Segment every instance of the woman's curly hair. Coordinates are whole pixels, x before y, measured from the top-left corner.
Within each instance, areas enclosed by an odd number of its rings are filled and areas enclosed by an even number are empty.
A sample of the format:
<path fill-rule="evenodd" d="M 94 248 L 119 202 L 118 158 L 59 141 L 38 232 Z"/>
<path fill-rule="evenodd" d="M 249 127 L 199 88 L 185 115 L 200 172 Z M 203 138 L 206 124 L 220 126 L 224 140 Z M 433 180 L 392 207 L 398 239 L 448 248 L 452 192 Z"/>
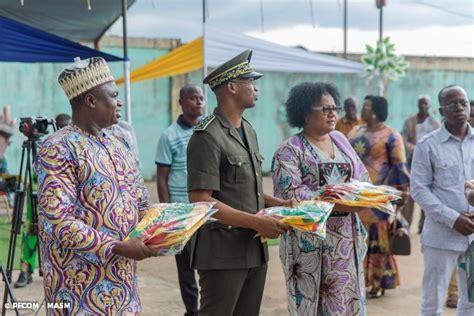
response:
<path fill-rule="evenodd" d="M 312 107 L 318 106 L 323 94 L 328 94 L 332 96 L 337 107 L 340 103 L 340 95 L 336 87 L 332 83 L 318 82 L 303 82 L 293 87 L 289 93 L 288 99 L 285 104 L 287 120 L 291 127 L 303 128 L 305 123 L 306 116 L 312 111 Z"/>

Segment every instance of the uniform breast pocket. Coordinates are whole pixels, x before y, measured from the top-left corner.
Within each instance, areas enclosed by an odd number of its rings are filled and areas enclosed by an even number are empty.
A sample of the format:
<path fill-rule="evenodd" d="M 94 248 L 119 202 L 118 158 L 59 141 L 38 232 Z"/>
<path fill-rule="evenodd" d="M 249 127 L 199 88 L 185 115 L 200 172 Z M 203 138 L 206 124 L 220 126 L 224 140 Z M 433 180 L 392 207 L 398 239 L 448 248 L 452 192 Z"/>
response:
<path fill-rule="evenodd" d="M 458 184 L 462 182 L 461 177 L 461 169 L 456 163 L 452 162 L 442 161 L 435 165 L 436 169 L 435 174 L 435 181 L 439 184 L 443 186 L 447 186 L 454 185 Z"/>
<path fill-rule="evenodd" d="M 243 183 L 248 181 L 251 173 L 251 169 L 250 162 L 248 157 L 239 155 L 240 156 L 227 156 L 226 158 L 227 164 L 225 172 L 227 180 L 231 183 Z"/>

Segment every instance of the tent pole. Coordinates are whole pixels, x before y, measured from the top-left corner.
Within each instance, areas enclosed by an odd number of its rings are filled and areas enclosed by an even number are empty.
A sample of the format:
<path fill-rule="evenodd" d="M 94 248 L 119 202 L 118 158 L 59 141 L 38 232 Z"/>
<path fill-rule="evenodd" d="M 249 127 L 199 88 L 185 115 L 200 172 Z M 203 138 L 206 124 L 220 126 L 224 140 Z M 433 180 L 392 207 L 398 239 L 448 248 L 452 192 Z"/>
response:
<path fill-rule="evenodd" d="M 206 20 L 206 0 L 202 0 L 202 5 L 203 13 L 202 11 L 203 17 L 203 31 L 202 29 L 203 44 L 202 48 L 203 50 L 203 77 L 204 79 L 207 75 L 207 69 L 205 48 L 206 44 L 206 34 L 205 36 L 206 30 L 205 26 Z M 208 112 L 208 85 L 204 85 L 203 88 L 205 106 L 204 109 L 204 116 L 207 116 Z"/>
<path fill-rule="evenodd" d="M 127 0 L 122 0 L 122 12 L 123 34 L 123 44 L 124 66 L 124 85 L 125 93 L 126 115 L 127 123 L 132 124 L 131 110 L 131 106 L 130 83 L 130 61 L 128 57 L 128 53 L 127 30 Z"/>
<path fill-rule="evenodd" d="M 347 59 L 347 0 L 344 0 L 343 5 L 344 5 L 343 10 L 343 34 L 343 58 L 346 59 Z"/>

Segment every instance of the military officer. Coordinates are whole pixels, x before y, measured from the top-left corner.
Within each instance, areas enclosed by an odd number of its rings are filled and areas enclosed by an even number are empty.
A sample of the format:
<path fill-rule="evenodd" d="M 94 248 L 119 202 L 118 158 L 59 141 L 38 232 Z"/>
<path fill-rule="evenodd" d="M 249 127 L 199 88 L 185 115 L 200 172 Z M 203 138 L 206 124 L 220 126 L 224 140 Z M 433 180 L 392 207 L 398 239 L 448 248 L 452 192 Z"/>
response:
<path fill-rule="evenodd" d="M 275 238 L 289 228 L 272 218 L 256 216 L 256 212 L 264 207 L 293 205 L 294 201 L 285 201 L 263 194 L 262 171 L 261 165 L 264 157 L 259 153 L 256 133 L 248 121 L 241 117 L 244 111 L 255 106 L 258 91 L 254 82 L 262 76 L 250 67 L 251 50 L 247 50 L 217 68 L 204 79 L 204 83 L 209 85 L 216 96 L 218 105 L 213 114 L 204 119 L 202 123 L 196 127 L 187 149 L 188 189 L 190 201 L 215 201 L 218 211 L 215 216 L 219 221 L 203 226 L 194 237 L 192 241 L 191 266 L 199 272 L 201 301 L 199 315 L 258 315 L 266 276 L 268 256 L 267 245 L 255 237 L 258 232 L 262 237 Z"/>

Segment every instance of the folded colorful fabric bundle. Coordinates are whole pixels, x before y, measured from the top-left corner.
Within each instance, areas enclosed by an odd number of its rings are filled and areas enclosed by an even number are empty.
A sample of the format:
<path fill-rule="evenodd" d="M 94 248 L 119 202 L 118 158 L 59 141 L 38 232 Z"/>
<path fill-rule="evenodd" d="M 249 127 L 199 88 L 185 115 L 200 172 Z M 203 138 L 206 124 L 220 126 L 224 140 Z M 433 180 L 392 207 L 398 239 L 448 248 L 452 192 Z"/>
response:
<path fill-rule="evenodd" d="M 164 256 L 169 255 L 175 255 L 180 253 L 190 238 L 217 210 L 212 208 L 215 203 L 207 202 L 199 202 L 197 203 L 163 203 L 151 205 L 150 209 L 146 210 L 141 220 L 126 239 L 140 237 L 144 237 L 144 243 L 150 247 L 155 248 L 160 250 L 159 254 Z"/>
<path fill-rule="evenodd" d="M 330 184 L 320 189 L 320 193 L 319 200 L 325 201 L 348 206 L 375 208 L 381 211 L 394 215 L 395 211 L 391 202 L 395 201 L 401 198 L 401 191 L 389 186 L 383 185 L 374 185 L 370 183 L 352 180 L 350 182 L 337 184 Z"/>
<path fill-rule="evenodd" d="M 296 208 L 282 207 L 272 207 L 263 209 L 256 214 L 258 215 L 267 216 L 271 216 L 288 225 L 298 230 L 308 232 L 312 232 L 322 239 L 326 238 L 326 222 L 335 204 L 322 201 L 312 200 L 314 201 L 303 201 L 299 202 Z"/>

